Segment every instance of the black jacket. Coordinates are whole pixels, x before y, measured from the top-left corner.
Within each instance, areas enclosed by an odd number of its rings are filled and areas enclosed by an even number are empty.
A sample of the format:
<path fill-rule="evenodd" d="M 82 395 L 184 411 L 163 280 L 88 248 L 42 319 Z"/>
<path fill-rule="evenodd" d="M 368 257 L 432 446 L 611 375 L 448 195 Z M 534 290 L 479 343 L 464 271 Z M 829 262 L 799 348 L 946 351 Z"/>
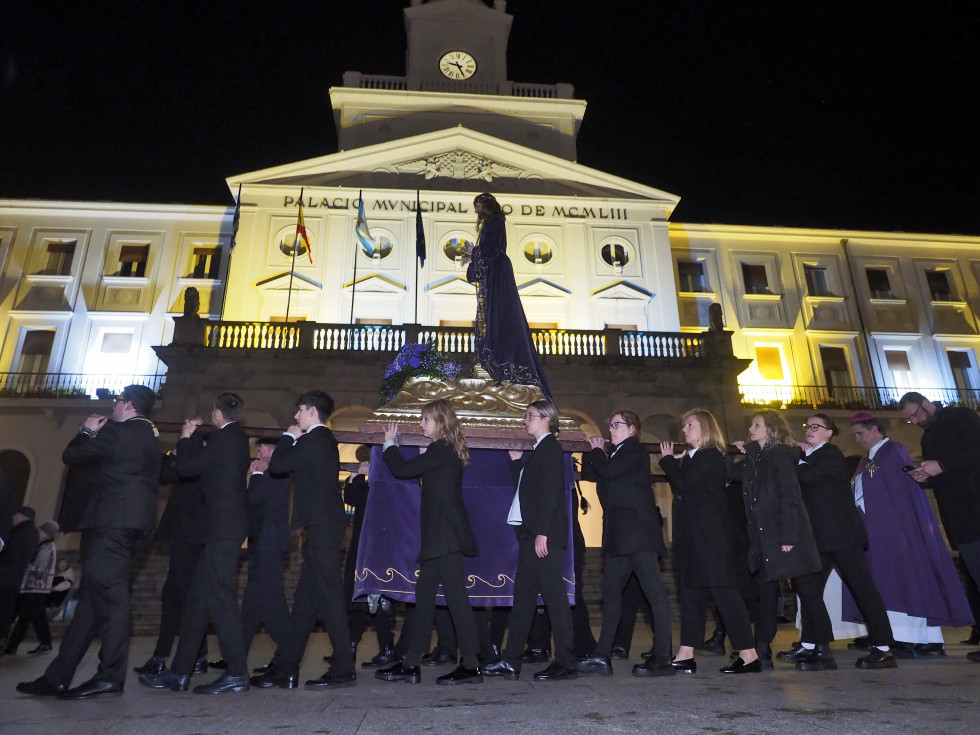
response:
<path fill-rule="evenodd" d="M 798 465 L 801 490 L 818 550 L 823 553 L 859 546 L 866 546 L 868 542 L 866 527 L 854 502 L 854 495 L 850 483 L 846 458 L 836 446 L 827 443 L 803 458 L 803 464 Z"/>
<path fill-rule="evenodd" d="M 961 407 L 939 408 L 932 422 L 925 427 L 921 442 L 922 459 L 940 461 L 944 472 L 931 478 L 930 485 L 934 492 L 941 519 L 950 542 L 953 546 L 980 539 L 980 415 L 968 408 Z"/>
<path fill-rule="evenodd" d="M 561 446 L 553 434 L 545 436 L 523 464 L 521 459 L 511 461 L 511 472 L 514 483 L 518 490 L 523 524 L 515 529 L 519 539 L 541 535 L 547 536 L 549 543 L 563 549 L 568 545 L 569 527 L 565 481 L 564 455 Z"/>
<path fill-rule="evenodd" d="M 654 550 L 662 556 L 666 553 L 659 513 L 654 500 L 649 454 L 636 437 L 628 437 L 607 456 L 601 449 L 595 449 L 583 456 L 582 479 L 596 482 L 598 498 L 603 509 L 603 548 L 608 555 L 624 555 L 646 550 Z"/>
<path fill-rule="evenodd" d="M 693 457 L 688 456 L 679 461 L 670 455 L 663 456 L 659 462 L 669 481 L 674 496 L 673 509 L 674 549 L 675 563 L 681 584 L 690 587 L 734 587 L 737 581 L 735 536 L 727 502 L 725 458 L 717 449 L 706 447 L 696 451 Z"/>
<path fill-rule="evenodd" d="M 156 520 L 156 500 L 159 486 L 161 451 L 156 429 L 148 419 L 137 416 L 122 422 L 108 421 L 93 439 L 81 432 L 74 437 L 63 452 L 62 460 L 68 466 L 85 469 L 79 486 L 73 489 L 75 511 L 66 521 L 63 531 L 121 528 L 141 530 L 148 533 L 154 528 Z"/>
<path fill-rule="evenodd" d="M 276 476 L 266 472 L 261 474 L 253 474 L 249 481 L 246 495 L 249 517 L 249 549 L 279 551 L 285 553 L 289 548 L 289 524 L 288 515 L 289 493 L 289 476 Z"/>
<path fill-rule="evenodd" d="M 818 571 L 821 567 L 821 562 L 801 493 L 797 468 L 800 452 L 797 446 L 775 445 L 762 450 L 756 441 L 745 445 L 746 459 L 743 463 L 743 499 L 745 504 L 750 548 L 749 567 L 753 572 L 761 568 L 766 580 L 800 577 Z M 789 553 L 781 550 L 783 545 L 794 547 Z"/>
<path fill-rule="evenodd" d="M 27 520 L 12 527 L 5 541 L 5 545 L 0 554 L 0 589 L 9 592 L 19 592 L 21 588 L 25 570 L 33 558 L 39 543 L 39 533 L 33 521 Z M 0 629 L 0 636 L 5 632 Z"/>
<path fill-rule="evenodd" d="M 277 475 L 291 473 L 293 481 L 293 504 L 291 525 L 293 529 L 326 524 L 337 537 L 337 543 L 341 542 L 346 526 L 346 514 L 339 489 L 339 455 L 337 441 L 327 427 L 321 425 L 300 436 L 295 442 L 288 434 L 283 436 L 270 459 L 268 471 Z"/>
<path fill-rule="evenodd" d="M 429 444 L 426 452 L 410 460 L 405 460 L 396 446 L 389 446 L 383 455 L 384 461 L 394 476 L 401 479 L 420 477 L 421 487 L 420 519 L 421 525 L 421 549 L 417 560 L 421 562 L 455 552 L 461 552 L 467 556 L 475 556 L 479 553 L 462 497 L 462 484 L 463 464 L 453 447 L 445 439 L 438 439 Z"/>
<path fill-rule="evenodd" d="M 189 544 L 203 545 L 207 528 L 207 515 L 198 478 L 182 478 L 177 472 L 177 457 L 172 453 L 167 453 L 162 460 L 160 485 L 171 485 L 167 503 L 156 530 L 156 538 L 161 541 L 178 541 Z"/>
<path fill-rule="evenodd" d="M 196 434 L 179 440 L 176 447 L 178 473 L 185 477 L 198 477 L 207 516 L 207 527 L 204 541 L 230 540 L 245 541 L 248 529 L 247 512 L 245 502 L 245 489 L 246 475 L 250 462 L 250 451 L 248 439 L 238 422 L 231 422 L 211 433 L 205 442 L 202 436 Z"/>

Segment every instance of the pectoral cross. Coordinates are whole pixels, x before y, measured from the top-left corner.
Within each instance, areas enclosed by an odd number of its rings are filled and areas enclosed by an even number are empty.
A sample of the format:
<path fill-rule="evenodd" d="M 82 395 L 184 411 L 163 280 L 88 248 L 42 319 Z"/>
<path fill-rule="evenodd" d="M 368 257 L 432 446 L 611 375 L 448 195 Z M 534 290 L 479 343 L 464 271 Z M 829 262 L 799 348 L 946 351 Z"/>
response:
<path fill-rule="evenodd" d="M 876 471 L 880 468 L 876 465 L 875 465 L 873 460 L 869 460 L 868 464 L 865 466 L 865 470 L 869 475 L 869 477 L 873 477 L 875 471 Z"/>

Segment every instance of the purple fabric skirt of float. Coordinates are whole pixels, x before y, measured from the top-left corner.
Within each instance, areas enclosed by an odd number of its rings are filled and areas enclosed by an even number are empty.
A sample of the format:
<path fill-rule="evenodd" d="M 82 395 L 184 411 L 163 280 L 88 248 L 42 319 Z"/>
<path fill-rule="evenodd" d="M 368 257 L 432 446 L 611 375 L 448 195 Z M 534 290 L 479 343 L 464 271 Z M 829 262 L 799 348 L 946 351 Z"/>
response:
<path fill-rule="evenodd" d="M 420 544 L 420 486 L 417 479 L 400 480 L 392 476 L 381 455 L 381 447 L 375 446 L 372 451 L 369 475 L 370 488 L 358 550 L 353 599 L 361 598 L 369 594 L 380 594 L 395 600 L 414 602 Z M 464 469 L 463 482 L 464 501 L 480 554 L 465 560 L 466 585 L 472 606 L 511 606 L 518 547 L 514 527 L 507 525 L 507 517 L 515 492 L 510 472 L 510 460 L 506 450 L 471 450 L 471 463 Z M 564 556 L 564 579 L 570 604 L 574 604 L 574 575 L 571 527 L 569 522 L 569 534 Z M 573 511 L 574 478 L 570 454 L 566 453 L 566 500 L 570 519 Z M 418 448 L 403 446 L 400 450 L 407 459 L 418 455 Z M 440 588 L 437 604 L 445 604 Z"/>

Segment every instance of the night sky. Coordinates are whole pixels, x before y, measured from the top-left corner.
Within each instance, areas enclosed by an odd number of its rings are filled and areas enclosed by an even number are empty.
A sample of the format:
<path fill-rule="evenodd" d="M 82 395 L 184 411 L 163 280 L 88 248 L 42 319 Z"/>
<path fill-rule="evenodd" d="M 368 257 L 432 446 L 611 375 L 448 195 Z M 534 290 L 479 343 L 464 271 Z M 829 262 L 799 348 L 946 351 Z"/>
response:
<path fill-rule="evenodd" d="M 975 106 L 980 82 L 976 5 L 972 2 L 744 2 L 733 0 L 562 2 L 555 0 L 510 0 L 508 10 L 514 17 L 509 49 L 509 78 L 517 82 L 570 83 L 589 104 L 579 138 L 579 162 L 682 196 L 674 221 L 980 234 L 977 208 L 980 161 Z M 327 89 L 341 84 L 344 70 L 400 75 L 405 73 L 404 2 L 152 2 L 43 3 L 7 0 L 0 32 L 0 197 L 200 204 L 232 204 L 224 177 L 336 152 L 336 139 Z"/>

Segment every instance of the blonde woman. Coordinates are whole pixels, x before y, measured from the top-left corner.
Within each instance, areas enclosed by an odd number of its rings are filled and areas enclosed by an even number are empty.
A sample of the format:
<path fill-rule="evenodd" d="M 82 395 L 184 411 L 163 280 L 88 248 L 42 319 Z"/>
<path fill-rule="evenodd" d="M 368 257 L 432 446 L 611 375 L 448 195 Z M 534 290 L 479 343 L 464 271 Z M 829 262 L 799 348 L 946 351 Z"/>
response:
<path fill-rule="evenodd" d="M 401 662 L 376 672 L 376 678 L 387 681 L 403 681 L 416 684 L 421 681 L 420 666 L 422 654 L 428 650 L 434 616 L 437 590 L 441 583 L 462 654 L 462 661 L 452 672 L 437 679 L 437 684 L 452 685 L 468 682 L 478 683 L 483 681 L 477 658 L 479 645 L 474 617 L 465 587 L 464 556 L 476 556 L 478 551 L 462 496 L 462 476 L 465 465 L 469 463 L 469 453 L 460 424 L 450 403 L 442 398 L 423 406 L 420 424 L 421 434 L 432 440 L 423 453 L 411 460 L 404 459 L 395 444 L 398 427 L 395 423 L 385 425 L 384 460 L 394 476 L 400 478 L 421 477 L 421 548 L 418 558 L 420 567 L 416 588 L 416 609 L 407 637 L 406 650 Z"/>

